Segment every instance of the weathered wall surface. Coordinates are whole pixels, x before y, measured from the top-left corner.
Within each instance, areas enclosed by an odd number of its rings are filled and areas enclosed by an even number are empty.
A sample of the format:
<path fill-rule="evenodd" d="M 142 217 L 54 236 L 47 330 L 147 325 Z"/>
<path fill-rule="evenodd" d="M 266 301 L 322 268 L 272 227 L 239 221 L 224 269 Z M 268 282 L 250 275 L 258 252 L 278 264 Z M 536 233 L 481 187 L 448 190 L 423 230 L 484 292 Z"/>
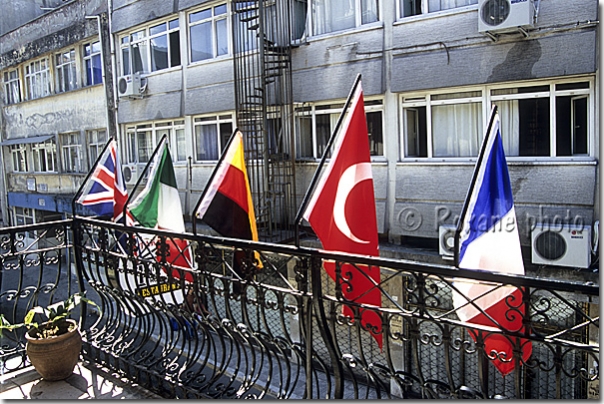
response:
<path fill-rule="evenodd" d="M 50 134 L 85 131 L 85 130 L 105 128 L 107 120 L 103 86 L 98 85 L 77 90 L 62 94 L 20 103 L 5 107 L 6 136 L 4 140 Z"/>
<path fill-rule="evenodd" d="M 95 20 L 87 20 L 84 16 L 94 16 L 107 11 L 106 1 L 100 0 L 89 0 L 85 1 L 73 1 L 59 8 L 55 11 L 38 18 L 24 29 L 15 30 L 4 35 L 0 43 L 0 70 L 43 55 L 47 53 L 78 42 L 98 34 L 97 24 Z"/>

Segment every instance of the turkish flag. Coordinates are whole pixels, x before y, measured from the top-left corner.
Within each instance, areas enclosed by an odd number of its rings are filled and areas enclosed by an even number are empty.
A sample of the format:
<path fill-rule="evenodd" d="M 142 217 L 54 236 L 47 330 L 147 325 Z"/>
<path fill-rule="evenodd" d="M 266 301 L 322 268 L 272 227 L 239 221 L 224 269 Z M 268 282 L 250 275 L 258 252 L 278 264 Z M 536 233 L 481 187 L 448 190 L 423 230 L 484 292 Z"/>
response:
<path fill-rule="evenodd" d="M 361 83 L 359 81 L 352 98 L 349 108 L 336 136 L 330 161 L 324 171 L 303 216 L 308 221 L 321 242 L 325 250 L 374 256 L 379 256 L 377 224 L 368 135 Z M 340 282 L 340 288 L 345 299 L 360 304 L 381 307 L 381 293 L 376 284 L 380 284 L 380 268 L 361 265 L 342 264 L 341 277 L 336 279 L 335 262 L 324 262 L 324 267 L 332 279 Z M 364 308 L 360 309 L 362 326 L 371 332 L 380 347 L 382 347 L 381 318 L 377 310 Z M 354 312 L 347 304 L 344 308 L 344 315 L 352 317 Z"/>

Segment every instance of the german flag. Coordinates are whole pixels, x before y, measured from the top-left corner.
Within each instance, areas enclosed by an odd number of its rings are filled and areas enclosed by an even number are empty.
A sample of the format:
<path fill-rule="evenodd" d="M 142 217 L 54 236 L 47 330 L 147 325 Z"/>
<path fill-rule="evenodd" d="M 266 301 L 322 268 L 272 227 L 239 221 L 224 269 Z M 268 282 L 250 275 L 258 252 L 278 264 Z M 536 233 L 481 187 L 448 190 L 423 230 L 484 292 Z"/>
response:
<path fill-rule="evenodd" d="M 206 223 L 221 235 L 227 237 L 245 239 L 257 241 L 258 237 L 253 203 L 245 163 L 242 133 L 237 129 L 228 148 L 224 153 L 210 182 L 206 187 L 206 191 L 199 203 L 195 213 L 196 217 Z"/>

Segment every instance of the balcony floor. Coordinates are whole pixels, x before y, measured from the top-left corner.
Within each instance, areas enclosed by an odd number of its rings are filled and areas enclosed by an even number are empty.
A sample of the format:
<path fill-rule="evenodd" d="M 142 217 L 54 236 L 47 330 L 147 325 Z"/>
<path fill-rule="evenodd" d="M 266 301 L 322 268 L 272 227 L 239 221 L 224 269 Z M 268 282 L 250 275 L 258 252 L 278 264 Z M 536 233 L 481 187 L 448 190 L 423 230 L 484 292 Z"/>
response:
<path fill-rule="evenodd" d="M 18 399 L 66 400 L 71 399 L 108 399 L 112 400 L 121 399 L 157 399 L 161 397 L 141 387 L 107 372 L 107 370 L 86 362 L 79 362 L 74 371 L 73 375 L 62 381 L 51 382 L 43 380 L 37 372 L 31 367 L 10 374 L 4 375 L 0 378 L 0 401 Z"/>

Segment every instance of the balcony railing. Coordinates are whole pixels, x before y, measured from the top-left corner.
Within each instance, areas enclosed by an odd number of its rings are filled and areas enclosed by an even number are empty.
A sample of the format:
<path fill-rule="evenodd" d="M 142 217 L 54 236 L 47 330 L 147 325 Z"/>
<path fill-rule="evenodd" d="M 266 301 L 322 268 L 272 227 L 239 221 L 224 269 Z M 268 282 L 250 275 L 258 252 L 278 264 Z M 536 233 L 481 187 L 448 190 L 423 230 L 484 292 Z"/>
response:
<path fill-rule="evenodd" d="M 2 265 L 0 305 L 3 314 L 15 319 L 32 305 L 66 296 L 77 284 L 103 308 L 101 316 L 89 308 L 81 319 L 85 342 L 82 354 L 87 359 L 106 366 L 166 398 L 357 398 L 380 399 L 417 398 L 599 398 L 599 285 L 509 276 L 399 260 L 335 254 L 303 247 L 131 228 L 98 220 L 77 217 L 70 221 L 0 229 L 0 257 Z M 458 319 L 451 297 L 458 281 L 476 282 L 494 287 L 513 286 L 521 290 L 525 309 L 520 330 L 464 323 Z M 381 270 L 381 307 L 365 306 L 346 300 L 342 289 L 355 287 L 344 264 L 378 266 Z M 27 365 L 22 334 L 5 332 L 2 341 L 2 369 L 5 373 Z M 515 348 L 509 357 L 484 350 L 485 341 L 497 334 L 509 340 Z M 494 365 L 498 361 L 512 361 L 513 370 L 504 377 Z M 382 324 L 360 322 L 362 312 L 375 312 Z M 321 268 L 324 261 L 336 261 L 335 281 Z M 507 315 L 521 315 L 518 302 L 508 298 Z M 193 268 L 174 265 L 183 255 L 192 258 Z M 522 348 L 530 342 L 533 354 L 523 361 Z M 381 350 L 376 341 L 378 334 L 382 340 Z"/>

